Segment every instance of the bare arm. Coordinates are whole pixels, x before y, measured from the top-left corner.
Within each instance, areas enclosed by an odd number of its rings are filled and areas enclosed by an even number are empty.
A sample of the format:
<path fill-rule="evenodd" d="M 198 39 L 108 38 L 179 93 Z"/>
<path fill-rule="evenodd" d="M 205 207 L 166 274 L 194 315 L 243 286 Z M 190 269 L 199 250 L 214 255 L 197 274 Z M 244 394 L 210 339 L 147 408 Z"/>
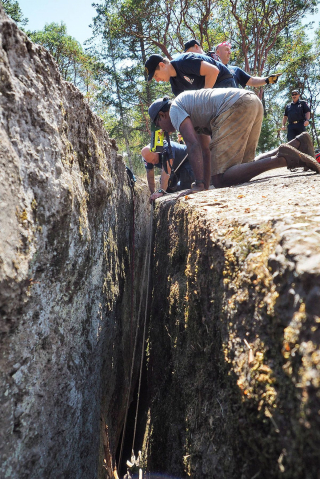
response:
<path fill-rule="evenodd" d="M 209 88 L 213 88 L 216 82 L 217 78 L 219 74 L 219 70 L 216 66 L 211 64 L 204 61 L 201 61 L 200 71 L 200 75 L 205 77 L 205 83 L 204 88 L 208 89 Z"/>
<path fill-rule="evenodd" d="M 162 188 L 165 192 L 168 186 L 168 183 L 170 175 L 165 172 L 164 168 L 162 168 L 160 183 L 161 185 L 161 190 Z"/>
<path fill-rule="evenodd" d="M 160 183 L 161 185 L 161 190 L 167 191 L 166 190 L 168 186 L 168 182 L 170 175 L 165 172 L 164 168 L 162 168 Z M 156 191 L 150 196 L 149 201 L 150 203 L 158 198 L 163 196 L 165 194 L 160 191 Z"/>
<path fill-rule="evenodd" d="M 282 129 L 284 129 L 287 127 L 285 126 L 288 118 L 288 117 L 284 115 L 282 121 Z"/>
<path fill-rule="evenodd" d="M 257 87 L 263 86 L 267 84 L 265 78 L 259 77 L 251 77 L 246 84 L 246 86 Z"/>
<path fill-rule="evenodd" d="M 147 171 L 146 169 L 147 176 L 147 180 L 149 188 L 151 194 L 153 194 L 155 190 L 155 180 L 154 169 L 148 169 Z"/>
<path fill-rule="evenodd" d="M 199 134 L 198 137 L 202 150 L 203 163 L 204 175 L 204 180 L 205 188 L 209 190 L 211 175 L 211 158 L 209 146 L 210 142 L 210 136 L 202 134 Z"/>
<path fill-rule="evenodd" d="M 306 111 L 305 116 L 304 126 L 308 126 L 309 125 L 310 115 L 311 117 L 311 112 L 307 112 Z"/>
<path fill-rule="evenodd" d="M 203 164 L 202 147 L 199 139 L 199 135 L 195 131 L 189 116 L 180 124 L 180 132 L 184 139 L 187 146 L 188 154 L 189 159 L 197 182 L 204 182 L 204 171 Z"/>

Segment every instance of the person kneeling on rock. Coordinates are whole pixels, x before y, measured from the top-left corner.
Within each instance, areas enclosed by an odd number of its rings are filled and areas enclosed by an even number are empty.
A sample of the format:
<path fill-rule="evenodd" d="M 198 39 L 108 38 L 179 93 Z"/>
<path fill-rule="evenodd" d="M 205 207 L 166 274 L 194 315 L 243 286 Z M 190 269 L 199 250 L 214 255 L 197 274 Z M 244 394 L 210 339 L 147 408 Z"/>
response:
<path fill-rule="evenodd" d="M 286 166 L 290 169 L 301 167 L 308 168 L 320 174 L 320 164 L 316 161 L 312 142 L 310 137 L 307 133 L 303 133 L 288 143 L 280 146 L 274 150 L 255 157 L 256 149 L 260 134 L 263 115 L 263 107 L 261 101 L 253 92 L 239 89 L 227 88 L 223 89 L 205 89 L 194 91 L 185 91 L 172 101 L 167 97 L 154 101 L 148 110 L 151 119 L 155 126 L 169 133 L 180 130 L 188 150 L 190 163 L 195 177 L 195 181 L 192 186 L 192 191 L 200 191 L 209 188 L 210 182 L 217 188 L 226 187 L 246 182 L 264 172 L 269 170 Z"/>
<path fill-rule="evenodd" d="M 170 147 L 167 142 L 164 142 L 164 147 L 162 153 L 150 151 L 150 145 L 145 146 L 141 151 L 141 152 L 145 165 L 147 176 L 148 185 L 151 193 L 150 202 L 162 196 L 166 193 L 169 193 L 190 188 L 192 183 L 194 180 L 194 176 L 188 158 L 187 148 L 186 145 L 175 142 L 170 142 Z M 161 177 L 160 181 L 161 189 L 155 192 L 155 182 L 154 167 L 161 169 Z"/>

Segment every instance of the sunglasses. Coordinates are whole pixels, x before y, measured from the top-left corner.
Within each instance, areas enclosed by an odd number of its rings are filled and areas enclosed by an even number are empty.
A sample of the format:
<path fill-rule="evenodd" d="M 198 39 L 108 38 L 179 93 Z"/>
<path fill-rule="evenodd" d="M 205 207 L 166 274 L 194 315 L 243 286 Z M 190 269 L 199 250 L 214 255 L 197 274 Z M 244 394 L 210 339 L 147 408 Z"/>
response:
<path fill-rule="evenodd" d="M 300 94 L 294 93 L 296 94 L 292 94 L 292 98 L 294 96 L 298 96 Z"/>

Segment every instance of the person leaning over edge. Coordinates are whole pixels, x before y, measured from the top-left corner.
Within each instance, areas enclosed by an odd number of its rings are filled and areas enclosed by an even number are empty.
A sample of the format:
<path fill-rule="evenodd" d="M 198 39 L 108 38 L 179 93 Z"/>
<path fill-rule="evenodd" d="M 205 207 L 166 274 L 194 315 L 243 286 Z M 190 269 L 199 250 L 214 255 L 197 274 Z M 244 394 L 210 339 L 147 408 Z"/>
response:
<path fill-rule="evenodd" d="M 168 98 L 158 99 L 149 107 L 149 116 L 156 126 L 169 133 L 177 130 L 181 132 L 188 148 L 190 162 L 195 176 L 196 181 L 192 186 L 193 191 L 199 191 L 209 187 L 210 175 L 213 185 L 217 188 L 230 186 L 245 182 L 262 173 L 272 169 L 286 166 L 290 169 L 298 167 L 307 167 L 320 174 L 320 164 L 310 154 L 314 154 L 311 139 L 307 133 L 303 133 L 299 138 L 270 152 L 258 156 L 254 162 L 255 152 L 260 133 L 263 116 L 263 107 L 258 97 L 251 91 L 230 88 L 221 90 L 217 89 L 204 89 L 196 91 L 184 92 L 172 101 Z M 212 136 L 210 146 L 204 145 L 199 140 L 199 132 Z M 212 170 L 210 173 L 210 149 Z"/>
<path fill-rule="evenodd" d="M 300 94 L 298 90 L 292 90 L 292 102 L 286 105 L 285 111 L 282 122 L 282 130 L 286 130 L 286 126 L 287 119 L 289 122 L 287 133 L 287 137 L 288 141 L 293 139 L 302 132 L 306 131 L 305 127 L 309 125 L 310 115 L 311 117 L 311 112 L 310 108 L 306 102 L 300 99 Z"/>
<path fill-rule="evenodd" d="M 168 144 L 165 141 L 164 150 L 162 153 L 150 151 L 150 144 L 146 146 L 140 151 L 144 161 L 147 175 L 147 181 L 151 195 L 149 199 L 150 202 L 161 196 L 167 191 L 170 174 L 170 168 L 167 164 L 167 173 L 164 168 L 164 162 L 169 160 Z M 174 168 L 181 164 L 177 172 L 177 179 L 180 181 L 179 190 L 190 188 L 193 181 L 194 177 L 190 163 L 187 158 L 183 161 L 187 153 L 187 148 L 185 144 L 180 144 L 176 142 L 170 142 L 173 164 Z M 160 182 L 161 188 L 157 191 L 155 191 L 155 182 L 154 167 L 161 169 L 161 177 Z"/>
<path fill-rule="evenodd" d="M 247 73 L 239 67 L 228 64 L 231 56 L 231 43 L 227 42 L 223 42 L 217 45 L 214 52 L 209 52 L 205 55 L 207 55 L 219 61 L 225 65 L 233 75 L 237 88 L 240 84 L 244 89 L 246 86 L 257 87 L 263 86 L 267 84 L 272 84 L 276 83 L 278 79 L 278 75 L 271 75 L 267 77 L 252 77 Z M 205 54 L 199 43 L 197 40 L 193 39 L 185 43 L 185 52 L 189 52 L 200 53 Z"/>
<path fill-rule="evenodd" d="M 148 74 L 148 81 L 151 81 L 153 77 L 157 81 L 170 82 L 173 94 L 176 96 L 186 90 L 196 90 L 204 88 L 208 89 L 215 88 L 235 87 L 236 86 L 232 75 L 227 67 L 207 56 L 195 53 L 184 53 L 177 56 L 171 61 L 157 54 L 151 55 L 145 64 Z"/>

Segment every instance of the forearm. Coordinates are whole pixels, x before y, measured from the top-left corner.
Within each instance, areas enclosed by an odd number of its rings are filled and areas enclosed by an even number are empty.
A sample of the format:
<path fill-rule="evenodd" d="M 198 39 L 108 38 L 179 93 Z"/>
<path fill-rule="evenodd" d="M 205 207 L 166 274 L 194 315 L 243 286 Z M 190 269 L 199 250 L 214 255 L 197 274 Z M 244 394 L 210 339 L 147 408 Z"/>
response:
<path fill-rule="evenodd" d="M 311 112 L 306 112 L 305 115 L 304 125 L 305 127 L 309 126 L 309 122 L 311 114 Z"/>
<path fill-rule="evenodd" d="M 202 134 L 198 135 L 198 136 L 202 151 L 203 163 L 204 184 L 206 189 L 209 189 L 211 176 L 211 156 L 209 147 L 210 141 L 210 136 Z"/>
<path fill-rule="evenodd" d="M 155 190 L 155 182 L 154 171 L 153 169 L 151 170 L 147 170 L 147 180 L 149 188 L 151 194 L 153 194 Z"/>
<path fill-rule="evenodd" d="M 263 86 L 267 84 L 266 79 L 261 77 L 251 77 L 248 81 L 246 85 L 249 86 L 254 87 L 258 87 Z"/>
<path fill-rule="evenodd" d="M 180 124 L 180 131 L 185 141 L 187 147 L 188 157 L 197 183 L 204 182 L 204 178 L 203 161 L 202 150 L 201 145 L 199 141 L 199 136 L 195 131 L 189 116 Z"/>
<path fill-rule="evenodd" d="M 202 151 L 200 144 L 194 142 L 190 144 L 187 143 L 188 152 L 188 156 L 195 178 L 196 182 L 205 181 L 204 177 L 203 158 Z"/>
<path fill-rule="evenodd" d="M 283 116 L 282 123 L 282 127 L 285 127 L 288 117 L 287 116 Z"/>
<path fill-rule="evenodd" d="M 204 88 L 206 89 L 210 89 L 215 85 L 217 78 L 219 74 L 219 69 L 214 65 L 208 63 L 202 60 L 200 70 L 200 75 L 205 77 L 205 81 Z"/>
<path fill-rule="evenodd" d="M 205 76 L 205 83 L 204 88 L 207 89 L 211 89 L 215 85 L 218 75 L 218 73 L 214 72 L 214 74 L 208 75 Z"/>
<path fill-rule="evenodd" d="M 165 172 L 164 169 L 162 169 L 160 182 L 161 186 L 161 190 L 162 188 L 165 192 L 167 190 L 169 178 L 171 176 Z"/>

